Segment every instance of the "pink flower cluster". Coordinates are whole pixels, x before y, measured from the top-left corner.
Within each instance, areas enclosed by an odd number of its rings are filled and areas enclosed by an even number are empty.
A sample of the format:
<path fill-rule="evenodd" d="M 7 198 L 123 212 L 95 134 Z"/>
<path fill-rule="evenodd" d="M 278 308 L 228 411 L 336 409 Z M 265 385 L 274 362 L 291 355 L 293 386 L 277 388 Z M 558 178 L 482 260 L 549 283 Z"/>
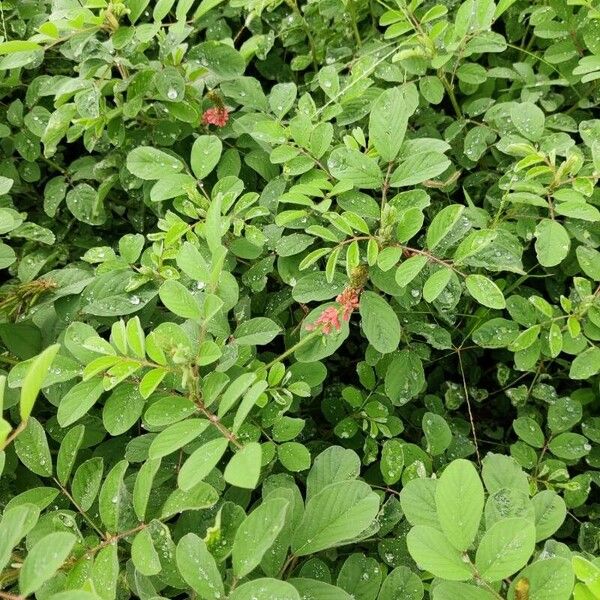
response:
<path fill-rule="evenodd" d="M 323 334 L 329 334 L 333 329 L 340 330 L 341 326 L 338 309 L 335 307 L 328 307 L 323 311 L 315 322 L 311 324 L 306 324 L 306 329 L 311 332 L 319 327 L 321 327 Z"/>
<path fill-rule="evenodd" d="M 334 330 L 338 331 L 341 329 L 340 312 L 344 321 L 349 321 L 351 315 L 355 309 L 359 307 L 359 298 L 360 290 L 348 287 L 335 299 L 339 306 L 337 307 L 332 306 L 325 309 L 314 323 L 306 325 L 306 330 L 313 331 L 320 327 L 322 332 L 326 335 L 330 333 Z"/>
<path fill-rule="evenodd" d="M 336 300 L 343 308 L 342 316 L 345 321 L 349 321 L 352 312 L 359 307 L 359 297 L 360 291 L 348 286 L 341 294 L 337 296 Z"/>
<path fill-rule="evenodd" d="M 229 111 L 224 107 L 216 107 L 214 108 L 210 108 L 205 111 L 202 116 L 202 123 L 205 125 L 214 125 L 218 127 L 224 127 L 227 123 L 229 119 Z"/>

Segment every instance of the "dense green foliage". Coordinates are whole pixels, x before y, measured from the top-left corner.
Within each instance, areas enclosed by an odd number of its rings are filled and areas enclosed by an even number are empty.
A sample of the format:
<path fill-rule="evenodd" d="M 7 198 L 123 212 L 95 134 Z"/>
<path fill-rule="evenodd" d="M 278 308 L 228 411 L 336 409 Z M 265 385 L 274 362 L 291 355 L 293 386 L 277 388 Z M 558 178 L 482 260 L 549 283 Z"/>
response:
<path fill-rule="evenodd" d="M 600 44 L 600 2 L 593 0 L 229 0 L 0 0 L 0 17 L 0 491 L 0 600 L 85 600 L 184 598 L 211 600 L 592 600 L 600 594 L 600 337 Z"/>

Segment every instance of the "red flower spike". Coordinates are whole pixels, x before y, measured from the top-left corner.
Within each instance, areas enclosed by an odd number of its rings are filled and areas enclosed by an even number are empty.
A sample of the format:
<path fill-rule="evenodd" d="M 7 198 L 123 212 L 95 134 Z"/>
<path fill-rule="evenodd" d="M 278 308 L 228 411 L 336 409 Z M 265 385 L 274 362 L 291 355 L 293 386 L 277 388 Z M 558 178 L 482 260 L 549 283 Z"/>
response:
<path fill-rule="evenodd" d="M 334 307 L 327 307 L 321 314 L 315 322 L 306 326 L 306 330 L 312 331 L 321 326 L 323 334 L 329 334 L 334 329 L 339 331 L 341 328 L 341 324 L 339 320 L 339 315 L 338 310 Z"/>
<path fill-rule="evenodd" d="M 350 317 L 354 310 L 359 307 L 359 290 L 349 287 L 344 290 L 341 294 L 337 296 L 336 301 L 342 306 L 342 317 L 345 321 L 349 321 Z"/>
<path fill-rule="evenodd" d="M 314 323 L 305 325 L 308 331 L 313 331 L 320 327 L 323 334 L 330 334 L 334 329 L 338 331 L 341 329 L 340 312 L 344 321 L 349 321 L 351 315 L 359 306 L 360 289 L 349 287 L 336 297 L 336 301 L 339 307 L 329 307 L 325 309 Z"/>
<path fill-rule="evenodd" d="M 224 107 L 216 107 L 214 108 L 210 108 L 205 111 L 202 116 L 202 123 L 205 125 L 214 125 L 218 127 L 224 127 L 227 123 L 229 119 L 229 111 Z"/>

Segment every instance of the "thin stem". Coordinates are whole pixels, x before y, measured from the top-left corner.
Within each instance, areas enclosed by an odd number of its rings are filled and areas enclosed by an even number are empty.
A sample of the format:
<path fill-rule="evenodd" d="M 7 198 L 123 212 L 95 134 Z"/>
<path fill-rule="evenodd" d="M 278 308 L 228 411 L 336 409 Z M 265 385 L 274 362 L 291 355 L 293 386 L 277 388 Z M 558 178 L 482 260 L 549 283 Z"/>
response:
<path fill-rule="evenodd" d="M 24 600 L 25 596 L 16 595 L 5 592 L 0 591 L 0 598 L 7 600 Z"/>
<path fill-rule="evenodd" d="M 113 535 L 107 534 L 106 539 L 94 547 L 89 549 L 85 554 L 87 556 L 93 555 L 102 549 L 108 546 L 147 528 L 150 524 L 142 523 L 141 524 L 130 530 L 117 534 Z"/>
<path fill-rule="evenodd" d="M 6 439 L 3 444 L 0 445 L 0 451 L 4 451 L 18 436 L 25 429 L 27 425 L 27 420 L 19 422 L 19 424 Z"/>
<path fill-rule="evenodd" d="M 454 92 L 454 90 L 452 86 L 443 72 L 438 72 L 438 75 L 448 95 L 456 115 L 459 119 L 463 119 L 463 114 Z"/>
<path fill-rule="evenodd" d="M 307 37 L 308 44 L 309 46 L 315 73 L 319 71 L 319 64 L 316 51 L 316 46 L 315 41 L 310 28 L 298 6 L 297 0 L 293 0 L 288 4 L 296 14 L 301 21 L 303 29 Z"/>
<path fill-rule="evenodd" d="M 330 105 L 338 100 L 342 96 L 348 92 L 352 87 L 371 75 L 377 68 L 381 64 L 387 60 L 390 56 L 396 52 L 395 46 L 390 52 L 385 54 L 379 59 L 368 69 L 361 73 L 357 78 L 352 80 L 346 87 L 342 89 L 332 98 L 331 98 L 320 107 L 313 115 L 317 117 Z"/>
<path fill-rule="evenodd" d="M 394 245 L 410 253 L 424 256 L 433 262 L 434 262 L 452 270 L 462 277 L 466 277 L 466 274 L 461 271 L 457 269 L 448 261 L 439 258 L 427 251 L 421 250 L 400 244 L 396 244 Z"/>
<path fill-rule="evenodd" d="M 2 355 L 1 357 L 0 355 L 0 363 L 8 364 L 9 365 L 13 366 L 17 364 L 19 364 L 20 361 L 11 357 L 6 355 Z"/>
<path fill-rule="evenodd" d="M 393 166 L 393 161 L 389 161 L 388 165 L 383 186 L 382 189 L 382 193 L 380 207 L 380 211 L 382 212 L 387 200 L 387 195 L 389 188 L 390 184 L 389 182 L 391 173 Z"/>
<path fill-rule="evenodd" d="M 362 46 L 362 42 L 360 34 L 358 27 L 357 20 L 356 8 L 353 0 L 348 0 L 348 11 L 350 15 L 351 19 L 353 32 L 357 45 L 359 48 Z"/>
<path fill-rule="evenodd" d="M 321 331 L 317 329 L 307 335 L 280 355 L 264 366 L 267 370 L 275 364 L 279 362 L 288 356 L 292 354 L 299 348 L 303 346 L 307 341 L 311 340 L 319 335 L 321 335 Z"/>
<path fill-rule="evenodd" d="M 240 449 L 244 446 L 239 441 L 236 435 L 225 426 L 220 420 L 218 416 L 207 409 L 200 397 L 199 398 L 196 394 L 192 399 L 195 405 L 200 411 L 217 430 L 237 448 Z"/>
<path fill-rule="evenodd" d="M 458 357 L 459 365 L 461 373 L 464 392 L 473 439 L 478 464 L 481 466 L 481 459 L 478 446 L 478 443 L 474 420 L 470 402 L 467 384 L 463 366 L 461 354 L 461 350 L 459 348 L 457 353 Z"/>
<path fill-rule="evenodd" d="M 198 389 L 198 384 L 199 376 L 196 366 L 190 370 L 188 384 L 189 398 L 195 405 L 200 412 L 206 417 L 210 424 L 214 426 L 227 440 L 240 450 L 243 446 L 239 441 L 236 435 L 223 424 L 217 415 L 208 410 L 202 399 L 201 393 Z"/>
<path fill-rule="evenodd" d="M 99 528 L 87 514 L 63 485 L 55 478 L 53 478 L 54 483 L 58 486 L 61 491 L 69 500 L 77 510 L 80 514 L 93 529 L 98 533 L 101 538 L 106 538 L 106 534 Z"/>
<path fill-rule="evenodd" d="M 284 574 L 290 565 L 295 561 L 297 557 L 293 554 L 291 554 L 287 559 L 283 566 L 282 567 L 279 573 L 279 578 L 282 578 Z"/>

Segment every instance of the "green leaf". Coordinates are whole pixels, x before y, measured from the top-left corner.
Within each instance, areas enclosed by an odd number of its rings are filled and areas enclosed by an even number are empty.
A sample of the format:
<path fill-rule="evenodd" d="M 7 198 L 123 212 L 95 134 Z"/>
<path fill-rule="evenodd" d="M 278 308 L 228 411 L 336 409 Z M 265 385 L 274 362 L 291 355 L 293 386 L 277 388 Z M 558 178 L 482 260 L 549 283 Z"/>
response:
<path fill-rule="evenodd" d="M 539 424 L 532 417 L 521 417 L 513 421 L 513 428 L 518 437 L 530 445 L 537 448 L 543 448 L 545 441 L 545 436 Z"/>
<path fill-rule="evenodd" d="M 248 582 L 235 589 L 229 596 L 229 600 L 302 600 L 297 590 L 289 583 L 269 578 L 260 578 Z"/>
<path fill-rule="evenodd" d="M 5 41 L 0 43 L 0 55 L 4 55 L 9 54 L 20 52 L 27 52 L 42 51 L 43 47 L 36 43 L 31 41 L 25 40 L 12 40 L 10 41 Z"/>
<path fill-rule="evenodd" d="M 549 330 L 548 335 L 548 343 L 551 357 L 554 358 L 558 356 L 562 350 L 563 346 L 563 337 L 562 332 L 560 326 L 556 323 L 552 323 Z"/>
<path fill-rule="evenodd" d="M 452 441 L 452 432 L 446 420 L 440 415 L 431 412 L 427 412 L 423 415 L 422 422 L 422 427 L 427 443 L 427 452 L 434 456 L 441 454 L 449 447 Z"/>
<path fill-rule="evenodd" d="M 132 383 L 124 383 L 117 387 L 106 400 L 102 413 L 103 424 L 107 432 L 113 436 L 121 435 L 126 432 L 137 423 L 142 414 L 145 402 L 138 390 L 138 386 Z"/>
<path fill-rule="evenodd" d="M 592 347 L 575 357 L 571 365 L 569 375 L 570 379 L 581 380 L 588 379 L 600 372 L 600 348 L 596 347 Z"/>
<path fill-rule="evenodd" d="M 435 495 L 437 484 L 437 480 L 416 478 L 409 481 L 405 484 L 401 492 L 400 497 L 401 506 L 406 518 L 411 525 L 425 525 L 436 529 L 440 529 L 435 500 Z"/>
<path fill-rule="evenodd" d="M 551 405 L 548 410 L 547 421 L 548 426 L 552 432 L 554 434 L 569 430 L 581 420 L 582 416 L 582 407 L 580 401 L 567 397 L 556 399 Z"/>
<path fill-rule="evenodd" d="M 534 141 L 539 141 L 543 134 L 545 121 L 545 117 L 543 111 L 533 103 L 529 102 L 515 103 L 511 108 L 510 114 L 513 124 L 522 135 L 528 139 Z"/>
<path fill-rule="evenodd" d="M 82 425 L 77 425 L 68 431 L 62 441 L 57 458 L 56 467 L 57 477 L 60 483 L 64 485 L 68 482 L 80 448 L 82 444 L 86 428 Z"/>
<path fill-rule="evenodd" d="M 242 54 L 229 45 L 215 40 L 210 40 L 194 46 L 193 50 L 190 54 L 189 58 L 203 67 L 209 70 L 213 76 L 226 80 L 229 79 L 234 79 L 242 75 L 246 66 L 246 62 Z"/>
<path fill-rule="evenodd" d="M 570 246 L 570 237 L 564 226 L 556 221 L 548 219 L 543 219 L 538 224 L 535 230 L 535 235 L 536 239 L 535 246 L 537 256 L 541 265 L 545 267 L 552 267 L 557 265 L 563 261 L 569 252 Z"/>
<path fill-rule="evenodd" d="M 200 305 L 196 299 L 186 287 L 177 281 L 171 280 L 167 280 L 161 286 L 159 290 L 159 297 L 168 310 L 180 317 L 200 321 L 202 318 L 202 313 Z"/>
<path fill-rule="evenodd" d="M 96 498 L 100 488 L 104 471 L 104 461 L 102 457 L 94 457 L 82 463 L 75 472 L 71 488 L 73 497 L 78 504 L 84 511 L 88 511 L 92 506 Z"/>
<path fill-rule="evenodd" d="M 460 597 L 460 600 L 497 600 L 498 596 L 493 592 L 489 591 L 477 586 L 463 583 L 455 582 L 443 581 L 433 589 L 433 600 L 456 600 Z"/>
<path fill-rule="evenodd" d="M 13 179 L 2 176 L 0 176 L 0 195 L 4 195 L 8 193 L 11 189 L 14 183 Z M 3 212 L 2 217 L 2 226 L 1 228 L 4 233 L 6 231 L 4 218 L 8 214 Z"/>
<path fill-rule="evenodd" d="M 303 578 L 294 578 L 289 581 L 301 595 L 302 599 L 310 600 L 318 598 L 320 600 L 353 600 L 354 597 L 347 593 L 339 587 L 315 579 Z"/>
<path fill-rule="evenodd" d="M 208 475 L 221 459 L 228 447 L 228 440 L 225 438 L 217 438 L 206 443 L 195 450 L 186 460 L 182 466 L 178 474 L 178 486 L 184 490 L 188 490 L 208 476 Z"/>
<path fill-rule="evenodd" d="M 401 350 L 398 355 L 394 357 L 387 370 L 385 377 L 385 393 L 394 405 L 401 406 L 405 404 L 420 393 L 425 384 L 425 376 L 422 362 L 417 354 L 408 350 Z"/>
<path fill-rule="evenodd" d="M 352 480 L 356 479 L 360 472 L 360 460 L 357 454 L 352 450 L 343 448 L 339 446 L 330 446 L 316 457 L 307 478 L 307 498 L 310 498 L 320 492 L 328 485 L 337 482 Z"/>
<path fill-rule="evenodd" d="M 535 511 L 535 518 L 536 540 L 538 542 L 552 536 L 560 527 L 563 523 L 567 512 L 565 501 L 554 490 L 543 490 L 535 495 L 532 500 Z"/>
<path fill-rule="evenodd" d="M 257 485 L 260 473 L 262 458 L 262 450 L 260 444 L 251 441 L 235 453 L 225 469 L 223 476 L 228 483 L 237 487 L 249 489 L 254 489 Z"/>
<path fill-rule="evenodd" d="M 573 570 L 578 579 L 597 587 L 598 581 L 600 577 L 600 568 L 590 561 L 581 556 L 575 555 L 572 559 L 572 564 Z"/>
<path fill-rule="evenodd" d="M 517 0 L 499 0 L 498 4 L 495 10 L 494 19 L 497 19 L 513 5 Z"/>
<path fill-rule="evenodd" d="M 272 341 L 281 331 L 281 327 L 272 320 L 266 317 L 256 317 L 243 322 L 238 326 L 233 335 L 237 343 L 241 345 L 265 345 Z"/>
<path fill-rule="evenodd" d="M 177 566 L 184 580 L 201 598 L 208 600 L 218 600 L 224 597 L 224 585 L 215 560 L 202 539 L 193 533 L 189 533 L 182 537 L 177 546 L 176 554 Z"/>
<path fill-rule="evenodd" d="M 556 456 L 568 460 L 576 460 L 588 455 L 592 448 L 585 436 L 571 432 L 566 432 L 560 434 L 552 439 L 548 444 L 548 449 Z"/>
<path fill-rule="evenodd" d="M 70 211 L 77 220 L 90 225 L 99 225 L 105 222 L 106 218 L 105 209 L 98 191 L 86 183 L 82 183 L 77 185 L 66 194 L 66 204 Z"/>
<path fill-rule="evenodd" d="M 302 339 L 308 335 L 311 335 L 311 341 L 304 344 L 294 353 L 299 362 L 311 363 L 322 360 L 324 358 L 333 354 L 342 345 L 349 335 L 350 331 L 349 324 L 346 320 L 340 319 L 340 330 L 333 330 L 329 334 L 315 337 L 313 333 L 305 327 L 314 323 L 323 311 L 332 306 L 339 310 L 338 304 L 328 303 L 330 304 L 323 304 L 311 311 L 306 317 L 300 335 Z"/>
<path fill-rule="evenodd" d="M 428 257 L 421 255 L 416 255 L 404 260 L 400 265 L 396 271 L 395 278 L 396 283 L 401 287 L 405 287 L 415 279 L 424 268 L 428 261 Z"/>
<path fill-rule="evenodd" d="M 244 395 L 236 413 L 234 418 L 233 425 L 231 429 L 232 433 L 237 434 L 249 413 L 261 397 L 264 397 L 263 392 L 267 389 L 268 385 L 265 381 L 258 381 L 252 385 Z"/>
<path fill-rule="evenodd" d="M 4 511 L 0 523 L 0 570 L 4 568 L 10 560 L 13 548 L 19 543 L 21 539 L 31 531 L 38 521 L 40 514 L 40 509 L 31 503 L 8 508 Z"/>
<path fill-rule="evenodd" d="M 44 477 L 51 477 L 53 470 L 52 459 L 45 431 L 43 427 L 37 419 L 30 417 L 27 426 L 16 438 L 14 442 L 15 451 L 19 459 L 29 470 L 38 475 Z"/>
<path fill-rule="evenodd" d="M 439 296 L 449 283 L 452 276 L 452 269 L 443 267 L 439 269 L 428 278 L 423 287 L 423 298 L 428 302 L 433 302 Z"/>
<path fill-rule="evenodd" d="M 529 483 L 527 475 L 520 467 L 514 458 L 498 454 L 488 453 L 483 460 L 482 477 L 486 488 L 489 494 L 507 488 L 519 490 L 529 495 Z"/>
<path fill-rule="evenodd" d="M 35 358 L 29 366 L 22 385 L 20 401 L 20 415 L 22 421 L 27 421 L 32 410 L 36 399 L 43 384 L 47 374 L 60 348 L 60 344 L 55 344 L 50 346 Z"/>
<path fill-rule="evenodd" d="M 498 521 L 488 529 L 479 544 L 476 555 L 476 566 L 482 578 L 487 581 L 494 582 L 510 577 L 527 563 L 535 548 L 535 526 L 531 521 L 521 518 L 506 518 Z"/>
<path fill-rule="evenodd" d="M 148 453 L 149 458 L 154 459 L 161 458 L 181 448 L 195 439 L 208 427 L 209 423 L 206 419 L 187 419 L 187 420 L 172 424 L 156 436 L 150 445 Z"/>
<path fill-rule="evenodd" d="M 10 247 L 4 243 L 0 242 L 0 269 L 4 269 L 8 267 L 15 262 L 17 257 L 15 251 Z"/>
<path fill-rule="evenodd" d="M 385 579 L 377 596 L 377 600 L 421 600 L 424 595 L 424 587 L 420 578 L 408 568 L 404 566 L 399 566 L 392 570 Z"/>
<path fill-rule="evenodd" d="M 265 501 L 247 516 L 238 528 L 233 545 L 233 570 L 236 577 L 241 578 L 253 571 L 259 564 L 265 554 L 272 545 L 285 524 L 286 513 L 288 509 L 288 501 L 283 498 L 272 498 Z"/>
<path fill-rule="evenodd" d="M 278 457 L 281 464 L 288 470 L 294 472 L 298 472 L 303 471 L 309 468 L 311 463 L 310 451 L 302 444 L 298 442 L 287 442 L 278 447 Z"/>
<path fill-rule="evenodd" d="M 63 427 L 68 427 L 85 415 L 101 396 L 104 391 L 103 381 L 101 377 L 95 377 L 81 382 L 72 387 L 61 400 L 58 409 L 57 415 L 58 423 Z"/>
<path fill-rule="evenodd" d="M 458 550 L 465 551 L 471 546 L 477 533 L 483 510 L 484 502 L 484 492 L 482 483 L 474 466 L 471 462 L 458 458 L 447 466 L 438 481 L 435 494 L 435 501 L 439 520 L 442 530 L 451 544 Z"/>
<path fill-rule="evenodd" d="M 379 352 L 383 354 L 392 352 L 398 348 L 400 341 L 401 330 L 399 320 L 396 314 L 385 299 L 381 295 L 368 291 L 364 291 L 360 297 L 360 311 L 362 328 L 370 344 Z"/>
<path fill-rule="evenodd" d="M 287 114 L 294 104 L 297 96 L 297 86 L 292 82 L 288 82 L 284 83 L 278 83 L 273 86 L 269 95 L 269 106 L 279 119 L 280 118 Z"/>
<path fill-rule="evenodd" d="M 454 581 L 465 581 L 472 579 L 473 573 L 469 565 L 463 561 L 462 553 L 454 547 L 440 531 L 432 527 L 423 525 L 417 525 L 411 529 L 407 536 L 407 545 L 411 556 L 422 569 L 430 572 L 435 576 Z"/>
<path fill-rule="evenodd" d="M 381 456 L 380 469 L 384 480 L 386 484 L 391 485 L 399 481 L 401 476 L 404 465 L 404 457 L 403 444 L 400 440 L 394 439 L 386 440 L 383 446 Z"/>
<path fill-rule="evenodd" d="M 600 220 L 600 211 L 595 207 L 584 202 L 574 200 L 572 201 L 568 201 L 557 203 L 555 206 L 555 210 L 556 214 L 586 221 L 595 222 Z"/>
<path fill-rule="evenodd" d="M 592 248 L 585 246 L 577 246 L 576 253 L 577 259 L 581 268 L 585 275 L 596 281 L 600 281 L 600 252 Z"/>
<path fill-rule="evenodd" d="M 360 188 L 373 189 L 381 187 L 383 181 L 383 177 L 380 168 L 375 160 L 363 154 L 357 150 L 343 147 L 334 149 L 331 154 L 328 160 L 328 166 L 332 175 L 339 180 L 347 181 L 355 187 Z"/>
<path fill-rule="evenodd" d="M 236 403 L 239 399 L 256 380 L 256 373 L 244 373 L 235 379 L 227 388 L 220 398 L 218 413 L 218 417 L 223 417 Z"/>
<path fill-rule="evenodd" d="M 142 575 L 149 576 L 157 575 L 161 571 L 161 566 L 158 554 L 153 543 L 151 533 L 147 527 L 136 534 L 131 547 L 131 555 L 132 561 L 135 567 Z M 184 576 L 182 567 L 178 565 L 182 576 Z"/>
<path fill-rule="evenodd" d="M 139 392 L 142 398 L 145 399 L 149 398 L 156 390 L 158 386 L 162 383 L 163 379 L 168 375 L 168 370 L 160 368 L 155 368 L 145 373 L 139 384 Z"/>
<path fill-rule="evenodd" d="M 200 482 L 188 490 L 175 489 L 168 497 L 163 506 L 160 513 L 161 519 L 168 519 L 174 515 L 185 511 L 202 510 L 213 507 L 219 499 L 219 494 L 212 486 L 204 482 Z"/>
<path fill-rule="evenodd" d="M 513 579 L 507 596 L 508 600 L 521 600 L 516 594 L 515 589 L 525 580 L 528 585 L 526 588 L 528 593 L 527 600 L 566 600 L 570 598 L 574 583 L 574 576 L 570 561 L 559 557 L 553 557 L 542 560 L 538 560 L 524 569 Z"/>
<path fill-rule="evenodd" d="M 113 542 L 100 549 L 96 555 L 92 569 L 92 575 L 91 579 L 98 594 L 103 600 L 115 600 L 117 592 L 117 587 L 119 571 L 118 543 Z"/>
<path fill-rule="evenodd" d="M 396 158 L 403 142 L 410 114 L 409 106 L 405 99 L 401 88 L 396 87 L 385 90 L 371 106 L 369 125 L 369 139 L 383 160 L 390 162 Z"/>
<path fill-rule="evenodd" d="M 303 556 L 350 542 L 368 528 L 379 511 L 379 498 L 368 485 L 360 481 L 341 481 L 325 487 L 308 501 L 302 520 L 295 531 L 291 543 L 293 552 L 298 556 Z"/>
<path fill-rule="evenodd" d="M 39 510 L 43 510 L 49 506 L 56 498 L 60 492 L 56 488 L 50 487 L 33 487 L 13 497 L 6 505 L 6 510 L 16 506 L 27 504 L 36 506 Z"/>
<path fill-rule="evenodd" d="M 52 594 L 48 597 L 54 600 L 99 600 L 100 596 L 94 593 L 88 591 L 82 590 L 68 590 L 61 592 Z"/>
<path fill-rule="evenodd" d="M 356 598 L 360 598 L 367 599 L 376 597 L 382 582 L 383 574 L 380 568 L 379 563 L 375 558 L 366 556 L 361 553 L 353 553 L 344 562 L 338 575 L 336 584 L 341 588 Z M 293 580 L 294 586 L 298 589 L 298 580 Z M 351 595 L 345 600 L 352 600 Z"/>
<path fill-rule="evenodd" d="M 410 156 L 402 161 L 390 177 L 390 186 L 395 187 L 404 187 L 416 185 L 430 179 L 432 179 L 443 173 L 451 165 L 450 161 L 443 153 L 435 152 L 423 152 Z"/>
<path fill-rule="evenodd" d="M 422 209 L 418 207 L 411 207 L 399 213 L 396 231 L 396 236 L 399 242 L 406 243 L 420 231 L 424 222 L 424 215 Z M 388 247 L 387 251 L 395 250 L 399 253 L 402 251 L 398 248 Z M 382 270 L 388 270 L 382 266 Z"/>
<path fill-rule="evenodd" d="M 149 459 L 143 463 L 139 470 L 134 484 L 132 502 L 135 513 L 140 521 L 145 521 L 145 517 L 152 490 L 154 479 L 161 465 L 161 459 Z"/>
<path fill-rule="evenodd" d="M 532 346 L 538 339 L 541 329 L 541 325 L 534 325 L 519 333 L 519 334 L 508 346 L 509 350 L 516 352 L 524 350 Z"/>
<path fill-rule="evenodd" d="M 98 504 L 100 517 L 102 522 L 108 531 L 114 533 L 118 532 L 122 525 L 126 520 L 128 516 L 130 503 L 130 496 L 128 491 L 124 484 L 124 479 L 125 473 L 129 465 L 125 459 L 117 463 L 108 473 L 102 485 L 99 496 Z"/>
<path fill-rule="evenodd" d="M 222 150 L 222 142 L 217 136 L 211 135 L 203 135 L 196 138 L 192 147 L 190 162 L 192 170 L 196 178 L 201 180 L 207 177 L 220 161 Z"/>
<path fill-rule="evenodd" d="M 467 276 L 465 282 L 467 288 L 472 297 L 484 306 L 495 309 L 502 309 L 506 307 L 506 302 L 503 294 L 499 287 L 490 279 L 482 275 L 473 274 Z"/>
<path fill-rule="evenodd" d="M 35 592 L 56 573 L 68 557 L 77 539 L 72 533 L 64 532 L 53 532 L 43 537 L 30 549 L 19 572 L 19 591 L 23 596 L 27 596 Z"/>
<path fill-rule="evenodd" d="M 460 221 L 466 208 L 462 205 L 454 204 L 445 207 L 438 212 L 433 219 L 427 230 L 426 238 L 427 246 L 433 252 L 450 234 Z"/>
<path fill-rule="evenodd" d="M 167 153 L 161 150 L 146 146 L 140 146 L 131 151 L 127 156 L 126 165 L 128 170 L 137 177 L 144 180 L 157 180 L 164 176 L 180 172 L 184 167 L 183 163 L 178 159 Z"/>
<path fill-rule="evenodd" d="M 189 191 L 194 190 L 195 182 L 193 178 L 187 174 L 168 174 L 163 176 L 155 183 L 150 192 L 150 199 L 154 202 L 160 202 L 181 196 L 187 196 Z"/>

